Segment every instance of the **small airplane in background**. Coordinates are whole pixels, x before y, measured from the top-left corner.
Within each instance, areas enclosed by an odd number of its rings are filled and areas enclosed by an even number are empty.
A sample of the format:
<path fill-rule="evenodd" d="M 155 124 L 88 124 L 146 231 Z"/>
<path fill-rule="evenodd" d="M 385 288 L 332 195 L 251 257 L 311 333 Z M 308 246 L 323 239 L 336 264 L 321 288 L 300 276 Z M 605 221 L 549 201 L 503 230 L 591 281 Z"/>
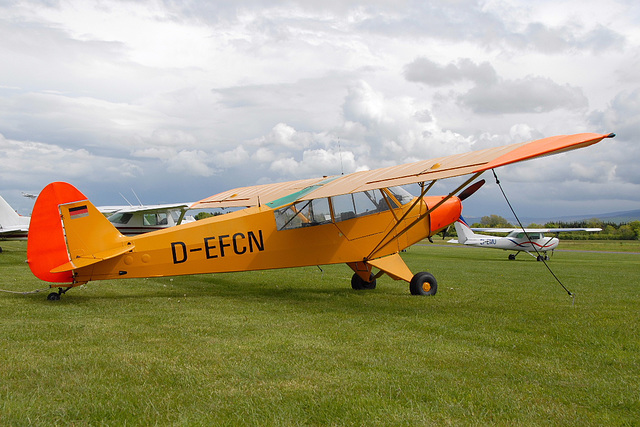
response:
<path fill-rule="evenodd" d="M 137 235 L 195 221 L 195 218 L 185 214 L 193 203 L 182 203 L 180 204 L 170 204 L 141 206 L 106 206 L 98 207 L 98 210 L 105 215 L 110 222 L 124 235 L 129 236 Z"/>
<path fill-rule="evenodd" d="M 30 221 L 30 217 L 20 216 L 0 195 L 0 239 L 5 240 L 27 240 Z M 2 248 L 0 248 L 0 253 L 2 252 Z"/>
<path fill-rule="evenodd" d="M 569 232 L 583 231 L 590 232 L 598 232 L 602 230 L 601 228 L 485 228 L 470 228 L 462 216 L 455 223 L 455 229 L 459 239 L 448 240 L 448 243 L 455 243 L 484 248 L 500 249 L 510 251 L 516 251 L 508 256 L 508 260 L 515 260 L 517 255 L 521 252 L 525 252 L 540 261 L 549 259 L 547 252 L 556 249 L 559 243 L 558 237 L 548 237 L 543 233 L 552 233 Z M 508 233 L 506 237 L 488 235 L 476 234 L 475 232 Z"/>
<path fill-rule="evenodd" d="M 214 195 L 195 203 L 191 208 L 246 207 L 230 213 L 135 236 L 123 236 L 77 188 L 65 182 L 52 182 L 41 191 L 33 210 L 27 250 L 27 261 L 33 274 L 59 290 L 49 294 L 48 299 L 56 300 L 68 290 L 94 280 L 175 276 L 181 275 L 262 270 L 345 263 L 353 270 L 352 289 L 374 289 L 378 278 L 385 274 L 396 280 L 407 281 L 412 295 L 435 295 L 438 281 L 428 272 L 412 273 L 398 253 L 404 249 L 443 230 L 460 217 L 463 201 L 480 187 L 483 181 L 468 186 L 487 170 L 522 161 L 590 146 L 614 135 L 585 133 L 559 136 L 350 174 L 238 188 Z M 427 195 L 438 180 L 469 175 L 466 181 L 445 195 Z M 420 196 L 414 197 L 400 186 L 420 183 Z"/>
<path fill-rule="evenodd" d="M 129 205 L 125 206 L 103 206 L 98 208 L 121 233 L 128 236 L 141 234 L 162 229 L 181 224 L 196 221 L 193 216 L 185 215 L 192 203 L 165 204 L 155 205 L 133 205 L 125 198 Z M 28 198 L 37 199 L 37 194 L 22 192 L 23 196 Z M 27 239 L 26 229 L 23 234 L 23 239 Z M 3 222 L 0 219 L 0 228 Z"/>

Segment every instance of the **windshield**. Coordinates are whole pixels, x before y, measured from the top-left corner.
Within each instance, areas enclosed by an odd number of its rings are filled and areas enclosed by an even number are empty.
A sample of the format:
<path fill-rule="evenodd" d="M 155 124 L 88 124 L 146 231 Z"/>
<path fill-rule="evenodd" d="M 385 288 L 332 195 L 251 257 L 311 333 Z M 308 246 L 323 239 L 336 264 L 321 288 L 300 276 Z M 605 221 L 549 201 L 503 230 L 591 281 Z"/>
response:
<path fill-rule="evenodd" d="M 401 205 L 407 204 L 408 203 L 412 200 L 413 200 L 414 196 L 409 193 L 408 191 L 401 187 L 397 186 L 395 187 L 389 187 L 388 189 L 391 193 Z"/>

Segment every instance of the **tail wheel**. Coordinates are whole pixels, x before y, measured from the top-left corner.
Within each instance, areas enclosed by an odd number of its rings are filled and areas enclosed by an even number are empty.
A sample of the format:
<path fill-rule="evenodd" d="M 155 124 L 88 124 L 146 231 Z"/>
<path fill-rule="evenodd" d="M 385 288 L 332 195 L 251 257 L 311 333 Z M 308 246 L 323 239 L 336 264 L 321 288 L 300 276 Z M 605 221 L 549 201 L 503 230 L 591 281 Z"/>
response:
<path fill-rule="evenodd" d="M 351 280 L 352 289 L 356 290 L 371 289 L 376 289 L 376 280 L 373 274 L 370 275 L 370 281 L 368 282 L 362 279 L 358 274 L 354 273 Z"/>
<path fill-rule="evenodd" d="M 410 283 L 410 291 L 412 295 L 427 295 L 431 296 L 436 294 L 437 290 L 437 282 L 435 278 L 431 273 L 425 272 L 419 272 L 414 275 Z"/>

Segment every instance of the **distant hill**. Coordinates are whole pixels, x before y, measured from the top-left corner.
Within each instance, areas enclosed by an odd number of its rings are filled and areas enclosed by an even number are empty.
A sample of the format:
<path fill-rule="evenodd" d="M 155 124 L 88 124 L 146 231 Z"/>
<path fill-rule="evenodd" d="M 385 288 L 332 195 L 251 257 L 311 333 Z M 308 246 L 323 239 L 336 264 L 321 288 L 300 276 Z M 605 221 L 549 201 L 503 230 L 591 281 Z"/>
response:
<path fill-rule="evenodd" d="M 532 223 L 540 224 L 544 224 L 548 222 L 571 222 L 591 219 L 596 218 L 606 222 L 617 223 L 615 224 L 626 223 L 633 221 L 640 221 L 640 210 L 636 210 L 615 212 L 595 214 L 575 215 L 562 216 L 558 217 L 538 218 L 527 218 L 529 217 L 520 218 L 524 225 L 526 226 Z M 464 217 L 471 224 L 480 222 L 481 217 Z M 510 223 L 515 225 L 518 222 L 512 217 L 505 217 Z"/>

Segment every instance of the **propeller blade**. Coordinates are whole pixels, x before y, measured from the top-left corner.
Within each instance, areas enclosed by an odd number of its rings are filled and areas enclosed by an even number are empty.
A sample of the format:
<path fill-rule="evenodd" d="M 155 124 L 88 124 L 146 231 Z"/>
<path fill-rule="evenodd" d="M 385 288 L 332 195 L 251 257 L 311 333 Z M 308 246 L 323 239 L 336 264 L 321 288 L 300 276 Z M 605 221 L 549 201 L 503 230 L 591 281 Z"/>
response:
<path fill-rule="evenodd" d="M 485 180 L 483 179 L 471 185 L 461 192 L 458 196 L 458 198 L 462 201 L 469 197 L 477 191 L 483 184 L 484 186 Z"/>

